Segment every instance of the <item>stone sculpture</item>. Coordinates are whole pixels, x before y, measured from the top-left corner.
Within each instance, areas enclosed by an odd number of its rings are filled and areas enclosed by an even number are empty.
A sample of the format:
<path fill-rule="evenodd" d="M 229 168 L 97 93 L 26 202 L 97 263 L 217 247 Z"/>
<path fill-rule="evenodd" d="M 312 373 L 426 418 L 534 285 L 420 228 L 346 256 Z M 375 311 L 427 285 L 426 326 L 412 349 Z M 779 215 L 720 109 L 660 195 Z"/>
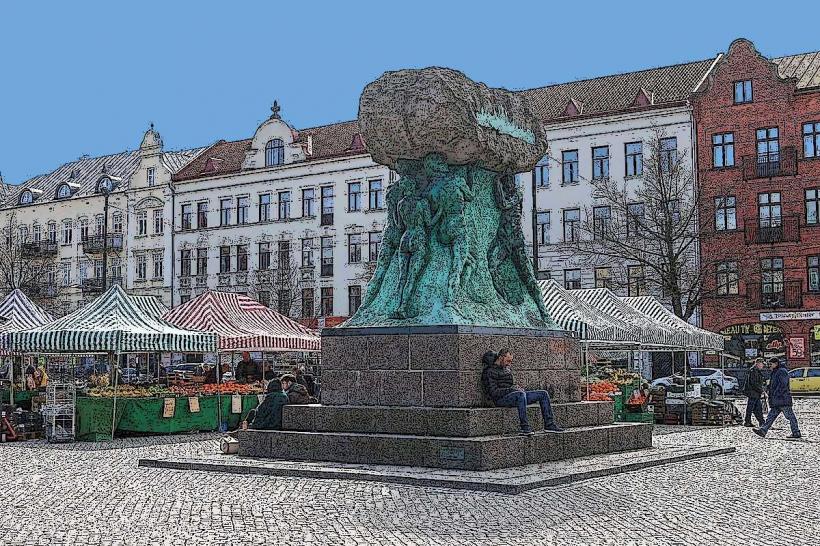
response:
<path fill-rule="evenodd" d="M 437 68 L 388 72 L 365 88 L 360 101 L 359 123 L 372 158 L 396 171 L 400 178 L 387 189 L 388 218 L 377 266 L 360 309 L 343 327 L 442 325 L 469 325 L 551 329 L 555 327 L 545 310 L 527 253 L 521 228 L 521 191 L 516 187 L 514 173 L 530 170 L 546 151 L 547 145 L 543 129 L 522 95 L 476 83 L 456 70 Z"/>

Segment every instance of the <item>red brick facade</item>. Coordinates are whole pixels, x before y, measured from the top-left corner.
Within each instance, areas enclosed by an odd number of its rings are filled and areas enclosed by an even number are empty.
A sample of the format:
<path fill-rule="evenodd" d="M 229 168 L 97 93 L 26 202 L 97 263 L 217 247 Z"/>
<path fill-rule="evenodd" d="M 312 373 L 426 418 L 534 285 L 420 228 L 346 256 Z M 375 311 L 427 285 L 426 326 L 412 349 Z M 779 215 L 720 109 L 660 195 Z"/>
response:
<path fill-rule="evenodd" d="M 803 142 L 803 124 L 820 121 L 820 89 L 800 83 L 800 77 L 784 78 L 778 75 L 778 63 L 761 56 L 747 40 L 736 40 L 692 99 L 696 135 L 699 194 L 702 229 L 701 260 L 707 280 L 715 291 L 703 304 L 703 323 L 706 328 L 732 335 L 730 350 L 747 358 L 755 356 L 786 356 L 789 366 L 820 365 L 820 340 L 815 340 L 814 327 L 820 324 L 820 318 L 808 320 L 783 320 L 783 315 L 771 317 L 768 313 L 787 313 L 786 319 L 800 312 L 820 311 L 820 293 L 812 290 L 809 274 L 809 256 L 820 256 L 820 224 L 811 225 L 807 210 L 806 189 L 820 188 L 820 158 L 806 157 Z M 721 274 L 731 270 L 731 262 L 736 262 L 739 282 L 723 281 L 724 289 L 718 290 L 718 266 L 722 261 Z M 720 159 L 727 163 L 732 155 L 725 145 L 728 140 L 733 144 L 734 165 L 720 168 Z M 716 166 L 713 136 L 728 134 L 732 137 L 718 136 L 718 161 Z M 724 210 L 716 215 L 717 200 L 722 200 Z M 731 197 L 734 201 L 736 222 L 732 222 Z"/>

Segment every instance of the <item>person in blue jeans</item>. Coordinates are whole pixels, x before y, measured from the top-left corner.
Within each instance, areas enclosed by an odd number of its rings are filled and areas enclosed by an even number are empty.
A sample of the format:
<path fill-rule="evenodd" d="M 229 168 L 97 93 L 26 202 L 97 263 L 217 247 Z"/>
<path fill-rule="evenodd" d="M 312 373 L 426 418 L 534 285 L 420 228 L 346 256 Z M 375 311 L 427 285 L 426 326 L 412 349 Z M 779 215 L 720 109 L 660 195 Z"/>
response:
<path fill-rule="evenodd" d="M 793 402 L 790 390 L 788 369 L 774 356 L 770 361 L 771 374 L 768 395 L 770 410 L 764 423 L 758 428 L 753 429 L 754 433 L 764 438 L 775 421 L 782 412 L 790 424 L 791 434 L 788 438 L 797 439 L 802 437 L 797 420 L 792 408 Z"/>
<path fill-rule="evenodd" d="M 503 348 L 497 355 L 491 352 L 485 353 L 483 360 L 485 366 L 482 379 L 485 391 L 489 398 L 499 407 L 517 407 L 519 416 L 521 434 L 533 434 L 533 430 L 529 423 L 527 415 L 527 405 L 538 401 L 542 413 L 545 432 L 563 432 L 562 428 L 555 424 L 549 394 L 543 390 L 526 390 L 515 383 L 511 369 L 513 356 L 509 350 Z"/>

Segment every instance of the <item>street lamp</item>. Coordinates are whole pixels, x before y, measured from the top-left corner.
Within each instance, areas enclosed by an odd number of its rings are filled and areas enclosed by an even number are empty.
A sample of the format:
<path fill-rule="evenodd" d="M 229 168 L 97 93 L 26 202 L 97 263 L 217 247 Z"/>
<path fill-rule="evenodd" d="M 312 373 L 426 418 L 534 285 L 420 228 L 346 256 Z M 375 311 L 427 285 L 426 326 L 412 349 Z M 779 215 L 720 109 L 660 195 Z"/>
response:
<path fill-rule="evenodd" d="M 102 279 L 102 290 L 104 293 L 107 289 L 107 284 L 108 276 L 107 272 L 108 230 L 108 218 L 109 196 L 121 178 L 111 176 L 107 174 L 103 174 L 97 181 L 97 193 L 102 193 L 104 196 L 104 217 L 102 237 L 103 249 L 102 262 L 103 260 Z"/>

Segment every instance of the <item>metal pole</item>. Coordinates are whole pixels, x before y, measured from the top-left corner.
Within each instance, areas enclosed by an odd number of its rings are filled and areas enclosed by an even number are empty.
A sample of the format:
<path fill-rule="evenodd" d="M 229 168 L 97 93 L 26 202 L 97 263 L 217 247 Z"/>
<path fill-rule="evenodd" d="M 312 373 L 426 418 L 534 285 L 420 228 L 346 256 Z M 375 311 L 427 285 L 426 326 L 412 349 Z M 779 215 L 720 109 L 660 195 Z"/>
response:
<path fill-rule="evenodd" d="M 102 238 L 103 238 L 103 268 L 102 272 L 103 276 L 102 283 L 102 290 L 104 293 L 107 289 L 107 246 L 108 218 L 109 196 L 109 191 L 104 191 L 104 218 Z"/>
<path fill-rule="evenodd" d="M 118 380 L 118 376 L 117 372 L 119 365 L 119 351 L 114 355 L 116 355 L 116 359 L 112 366 L 110 366 L 111 372 L 114 376 L 113 379 L 113 383 L 114 393 L 112 407 L 112 429 L 111 436 L 112 442 L 114 439 L 116 420 L 117 392 Z M 109 358 L 111 357 L 111 353 L 109 353 Z"/>
<path fill-rule="evenodd" d="M 687 411 L 688 407 L 687 402 L 687 372 L 686 374 L 687 366 L 687 361 L 685 357 L 683 365 L 684 389 L 684 393 L 683 399 L 684 403 L 683 408 L 684 409 L 683 416 L 683 426 L 687 425 Z M 674 358 L 674 351 L 673 354 L 673 360 Z"/>
<path fill-rule="evenodd" d="M 588 346 L 588 343 L 584 343 L 586 344 L 582 344 L 582 350 L 583 348 L 582 356 L 586 371 L 586 398 L 588 402 L 589 400 L 590 393 L 589 374 Z"/>

